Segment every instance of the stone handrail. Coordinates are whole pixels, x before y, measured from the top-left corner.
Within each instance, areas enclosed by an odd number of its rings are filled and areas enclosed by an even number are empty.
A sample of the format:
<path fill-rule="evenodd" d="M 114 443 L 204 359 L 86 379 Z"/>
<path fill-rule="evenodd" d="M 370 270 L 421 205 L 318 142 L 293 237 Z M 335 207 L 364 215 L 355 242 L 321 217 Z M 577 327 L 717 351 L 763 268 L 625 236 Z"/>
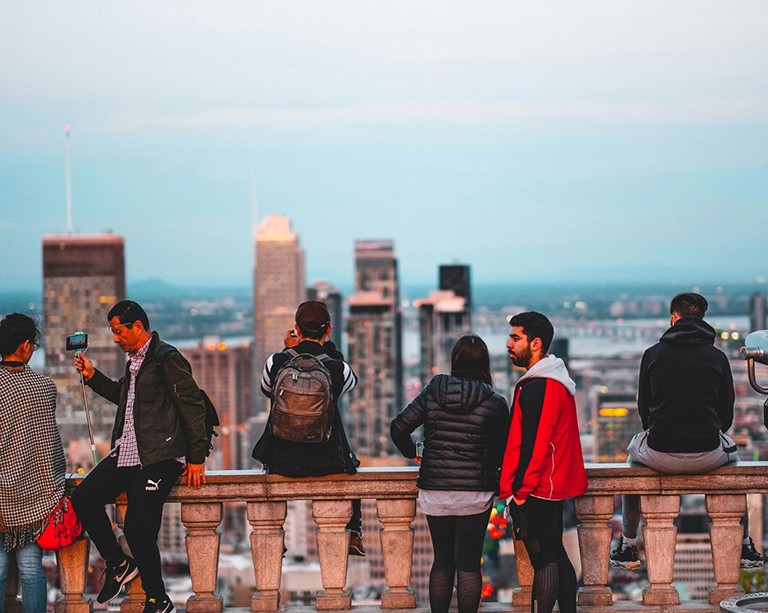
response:
<path fill-rule="evenodd" d="M 622 464 L 588 464 L 589 491 L 576 501 L 576 511 L 580 521 L 579 534 L 584 586 L 579 593 L 579 605 L 608 606 L 612 603 L 612 591 L 607 587 L 611 530 L 608 523 L 613 514 L 613 497 L 617 494 L 639 494 L 645 525 L 643 529 L 649 585 L 643 592 L 643 605 L 674 609 L 679 603 L 678 593 L 672 586 L 676 533 L 674 522 L 680 508 L 679 494 L 705 494 L 706 509 L 711 519 L 710 529 L 715 585 L 709 592 L 709 605 L 717 605 L 722 599 L 742 593 L 738 585 L 742 530 L 740 519 L 746 510 L 746 493 L 768 492 L 768 462 L 746 462 L 722 467 L 704 475 L 664 475 L 645 467 Z"/>
<path fill-rule="evenodd" d="M 316 600 L 316 610 L 348 610 L 351 596 L 344 591 L 349 534 L 344 530 L 351 513 L 351 499 L 376 499 L 387 589 L 381 600 L 381 609 L 415 609 L 415 598 L 409 590 L 417 491 L 415 467 L 361 468 L 358 474 L 295 479 L 253 471 L 211 471 L 207 483 L 200 491 L 178 485 L 168 500 L 181 503 L 181 519 L 188 531 L 186 543 L 194 595 L 186 602 L 186 611 L 222 612 L 222 598 L 215 593 L 219 553 L 219 527 L 224 502 L 244 501 L 247 505 L 256 590 L 251 601 L 251 611 L 276 611 L 279 607 L 286 500 L 312 500 L 313 515 L 318 526 L 318 548 L 323 589 Z M 639 493 L 645 522 L 644 531 L 649 587 L 644 591 L 642 609 L 656 607 L 671 611 L 680 607 L 676 590 L 671 586 L 676 532 L 673 522 L 679 510 L 679 494 L 706 494 L 706 508 L 710 515 L 715 582 L 708 598 L 712 609 L 722 599 L 739 593 L 738 582 L 742 527 L 738 522 L 746 507 L 746 493 L 768 492 L 768 462 L 748 462 L 720 468 L 705 475 L 662 475 L 650 469 L 619 464 L 588 464 L 589 491 L 576 501 L 584 586 L 579 590 L 579 605 L 593 610 L 614 608 L 611 589 L 607 586 L 611 532 L 609 522 L 614 510 L 614 494 Z M 58 553 L 62 597 L 55 607 L 58 613 L 89 612 L 92 606 L 84 594 L 89 542 L 85 539 Z M 532 573 L 524 546 L 516 547 L 521 588 L 514 594 L 512 607 L 530 607 Z M 124 613 L 142 610 L 143 597 L 139 580 L 133 582 L 121 609 Z M 14 612 L 15 587 L 9 582 L 6 597 L 6 611 Z M 118 500 L 119 519 L 122 515 L 124 500 Z M 73 477 L 69 480 L 72 487 L 83 477 Z"/>

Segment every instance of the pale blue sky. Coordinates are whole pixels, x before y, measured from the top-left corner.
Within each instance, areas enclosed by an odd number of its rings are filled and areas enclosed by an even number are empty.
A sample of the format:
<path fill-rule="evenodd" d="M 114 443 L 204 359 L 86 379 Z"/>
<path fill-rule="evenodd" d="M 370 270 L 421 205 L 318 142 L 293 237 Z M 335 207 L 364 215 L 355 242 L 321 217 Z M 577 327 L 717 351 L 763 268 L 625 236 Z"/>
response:
<path fill-rule="evenodd" d="M 768 273 L 768 2 L 705 2 L 368 2 L 16 2 L 4 2 L 0 19 L 0 249 L 2 287 L 40 286 L 40 236 L 65 230 L 64 124 L 72 123 L 74 224 L 82 232 L 114 231 L 126 237 L 128 282 L 154 277 L 177 283 L 249 285 L 253 264 L 253 219 L 275 212 L 290 216 L 306 250 L 308 281 L 321 276 L 341 285 L 351 285 L 354 238 L 393 237 L 404 282 L 431 282 L 439 263 L 470 262 L 476 282 L 619 278 L 734 281 Z"/>

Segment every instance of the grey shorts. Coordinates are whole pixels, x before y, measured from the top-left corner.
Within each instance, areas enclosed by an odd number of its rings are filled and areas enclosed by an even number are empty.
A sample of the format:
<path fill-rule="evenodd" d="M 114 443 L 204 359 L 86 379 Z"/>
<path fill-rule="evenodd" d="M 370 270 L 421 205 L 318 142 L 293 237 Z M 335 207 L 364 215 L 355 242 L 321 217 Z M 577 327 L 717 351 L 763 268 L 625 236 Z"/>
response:
<path fill-rule="evenodd" d="M 712 451 L 689 453 L 678 453 L 660 452 L 652 449 L 647 445 L 648 432 L 644 431 L 635 435 L 630 442 L 627 449 L 630 463 L 640 463 L 663 473 L 674 474 L 695 474 L 706 473 L 730 462 L 738 462 L 735 442 L 726 434 L 720 433 L 721 445 Z"/>

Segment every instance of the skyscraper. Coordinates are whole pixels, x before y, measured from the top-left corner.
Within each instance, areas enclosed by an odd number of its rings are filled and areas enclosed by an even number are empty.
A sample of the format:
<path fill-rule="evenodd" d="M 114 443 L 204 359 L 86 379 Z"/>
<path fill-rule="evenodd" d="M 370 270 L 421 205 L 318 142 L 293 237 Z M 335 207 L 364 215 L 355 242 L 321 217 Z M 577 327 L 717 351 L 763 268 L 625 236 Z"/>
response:
<path fill-rule="evenodd" d="M 343 327 L 342 310 L 343 310 L 342 297 L 340 291 L 325 280 L 316 280 L 312 286 L 307 288 L 307 292 L 306 296 L 307 300 L 319 300 L 323 302 L 327 305 L 331 317 L 332 327 L 331 333 L 329 338 L 336 346 L 340 350 L 342 350 L 342 331 Z"/>
<path fill-rule="evenodd" d="M 270 354 L 282 349 L 285 332 L 294 325 L 294 316 L 297 306 L 305 300 L 304 254 L 299 245 L 299 237 L 292 231 L 290 219 L 282 215 L 273 215 L 265 218 L 258 228 L 255 241 L 254 322 L 254 353 L 256 380 L 257 385 L 260 378 L 261 369 Z M 254 394 L 257 408 L 263 410 L 267 408 L 266 400 L 261 393 Z"/>
<path fill-rule="evenodd" d="M 450 372 L 452 350 L 457 340 L 471 331 L 471 317 L 466 298 L 459 296 L 452 290 L 439 290 L 430 292 L 429 297 L 415 301 L 414 305 L 418 308 L 420 335 L 420 376 L 422 385 L 426 385 L 435 374 Z"/>
<path fill-rule="evenodd" d="M 391 420 L 403 407 L 402 372 L 402 319 L 400 307 L 398 273 L 392 240 L 362 240 L 355 243 L 355 294 L 349 298 L 348 343 L 348 360 L 359 377 L 358 386 L 351 392 L 346 412 L 351 447 L 359 456 L 385 456 L 393 451 L 388 429 Z"/>
<path fill-rule="evenodd" d="M 592 390 L 592 427 L 594 438 L 594 462 L 624 462 L 627 457 L 627 447 L 631 439 L 636 433 L 641 431 L 642 427 L 637 408 L 636 390 L 627 388 L 610 389 L 606 386 L 599 386 Z"/>
<path fill-rule="evenodd" d="M 766 297 L 763 293 L 756 292 L 751 295 L 749 301 L 750 332 L 766 329 Z"/>
<path fill-rule="evenodd" d="M 125 362 L 124 354 L 113 342 L 112 336 L 107 327 L 107 312 L 117 301 L 125 298 L 124 237 L 111 234 L 96 235 L 53 235 L 43 237 L 43 300 L 46 373 L 54 379 L 58 388 L 58 420 L 64 440 L 86 437 L 87 431 L 79 379 L 74 369 L 72 354 L 65 351 L 65 337 L 78 331 L 87 332 L 89 342 L 88 355 L 101 371 L 112 377 L 121 376 Z M 94 393 L 88 393 L 88 400 L 95 432 L 102 437 L 109 437 L 115 407 Z"/>
<path fill-rule="evenodd" d="M 231 345 L 216 337 L 204 337 L 197 347 L 183 350 L 183 354 L 189 360 L 196 382 L 209 396 L 216 407 L 220 422 L 218 430 L 219 436 L 213 440 L 214 448 L 207 464 L 210 469 L 235 470 L 249 468 L 251 463 L 244 462 L 244 458 L 249 457 L 252 445 L 246 423 L 252 412 L 252 363 L 250 343 Z"/>
<path fill-rule="evenodd" d="M 449 265 L 439 265 L 439 290 L 453 291 L 455 295 L 466 299 L 467 310 L 471 310 L 472 304 L 472 300 L 470 278 L 470 269 L 469 265 L 461 264 L 453 264 Z"/>

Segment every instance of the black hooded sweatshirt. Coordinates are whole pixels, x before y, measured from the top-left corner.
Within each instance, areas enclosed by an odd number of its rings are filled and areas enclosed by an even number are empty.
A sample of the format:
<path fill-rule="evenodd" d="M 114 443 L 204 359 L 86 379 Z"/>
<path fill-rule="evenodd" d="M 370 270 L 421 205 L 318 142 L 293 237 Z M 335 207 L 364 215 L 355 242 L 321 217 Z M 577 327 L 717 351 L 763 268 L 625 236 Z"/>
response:
<path fill-rule="evenodd" d="M 688 316 L 681 318 L 663 334 L 659 342 L 645 351 L 641 362 L 638 389 L 638 408 L 643 428 L 649 431 L 648 444 L 650 448 L 660 452 L 675 453 L 693 453 L 715 450 L 720 444 L 719 433 L 729 430 L 733 419 L 734 392 L 732 375 L 726 354 L 714 346 L 716 331 L 699 317 Z"/>
<path fill-rule="evenodd" d="M 416 447 L 410 434 L 424 424 L 424 450 L 417 484 L 420 489 L 462 491 L 492 491 L 498 493 L 499 473 L 509 427 L 510 412 L 506 401 L 487 384 L 479 380 L 442 375 L 436 375 L 414 400 L 391 422 L 391 438 L 404 457 L 413 458 L 416 454 Z"/>

